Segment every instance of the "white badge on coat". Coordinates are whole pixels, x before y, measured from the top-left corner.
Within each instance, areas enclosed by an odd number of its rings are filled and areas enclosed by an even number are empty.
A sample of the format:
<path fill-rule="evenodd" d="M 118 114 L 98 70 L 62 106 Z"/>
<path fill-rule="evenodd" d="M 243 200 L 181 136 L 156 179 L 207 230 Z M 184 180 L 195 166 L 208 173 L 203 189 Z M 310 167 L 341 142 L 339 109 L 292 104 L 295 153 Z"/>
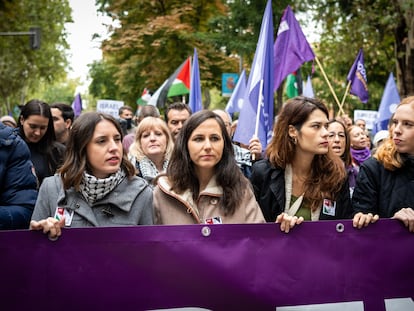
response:
<path fill-rule="evenodd" d="M 205 220 L 205 224 L 221 224 L 223 223 L 222 220 L 220 216 L 215 216 L 217 217 L 210 218 Z"/>
<path fill-rule="evenodd" d="M 328 200 L 330 199 L 324 199 L 323 202 L 323 208 L 322 210 L 323 214 L 331 216 L 335 216 L 336 206 L 336 201 Z"/>
<path fill-rule="evenodd" d="M 61 207 L 57 207 L 56 209 L 54 218 L 60 221 L 64 215 L 65 219 L 65 226 L 69 226 L 68 227 L 71 225 L 74 213 L 74 211 L 73 210 L 69 210 Z"/>

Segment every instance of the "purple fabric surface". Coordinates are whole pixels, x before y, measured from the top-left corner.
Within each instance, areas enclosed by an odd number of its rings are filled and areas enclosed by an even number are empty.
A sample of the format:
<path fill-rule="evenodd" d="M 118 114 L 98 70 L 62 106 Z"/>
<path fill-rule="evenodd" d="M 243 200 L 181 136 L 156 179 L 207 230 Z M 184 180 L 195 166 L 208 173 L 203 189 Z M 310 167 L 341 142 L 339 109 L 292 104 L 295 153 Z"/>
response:
<path fill-rule="evenodd" d="M 354 301 L 363 301 L 366 311 L 385 311 L 384 299 L 414 297 L 414 236 L 397 220 L 381 220 L 377 223 L 361 230 L 352 228 L 352 221 L 345 221 L 306 222 L 286 234 L 279 231 L 279 224 L 159 226 L 113 228 L 67 229 L 56 242 L 49 241 L 41 232 L 23 231 L 12 231 L 0 232 L 0 256 L 2 266 L 0 296 L 2 310 L 54 309 L 63 310 L 150 310 L 160 308 L 189 307 L 200 307 L 215 310 L 272 310 L 276 307 Z M 201 230 L 207 226 L 211 231 L 210 236 L 204 236 Z M 344 224 L 344 231 L 339 233 L 336 229 L 338 223 Z"/>
<path fill-rule="evenodd" d="M 274 45 L 274 85 L 273 90 L 276 91 L 282 83 L 285 78 L 291 73 L 297 70 L 306 62 L 315 59 L 315 55 L 304 34 L 289 4 L 285 9 L 279 25 L 278 32 Z"/>

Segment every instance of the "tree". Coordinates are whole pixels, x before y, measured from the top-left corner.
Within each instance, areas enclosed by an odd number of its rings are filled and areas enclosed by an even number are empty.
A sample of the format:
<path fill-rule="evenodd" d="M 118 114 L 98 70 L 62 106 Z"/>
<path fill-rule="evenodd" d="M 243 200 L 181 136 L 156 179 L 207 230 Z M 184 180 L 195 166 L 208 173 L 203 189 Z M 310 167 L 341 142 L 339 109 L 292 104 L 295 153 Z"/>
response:
<path fill-rule="evenodd" d="M 175 0 L 165 1 L 140 1 L 136 0 L 123 2 L 115 1 L 100 1 L 102 10 L 118 21 L 120 26 L 113 31 L 111 38 L 103 43 L 104 61 L 112 64 L 117 67 L 114 81 L 120 90 L 122 98 L 128 103 L 135 102 L 145 87 L 154 91 L 162 84 L 187 57 L 192 55 L 195 46 L 198 51 L 200 71 L 203 87 L 220 87 L 222 72 L 232 72 L 237 71 L 238 60 L 225 54 L 208 40 L 209 20 L 214 17 L 226 14 L 227 7 L 220 1 L 179 1 Z"/>
<path fill-rule="evenodd" d="M 36 90 L 36 91 L 31 94 L 32 98 L 39 98 L 50 104 L 58 102 L 69 104 L 72 104 L 77 85 L 81 84 L 80 83 L 80 78 L 75 79 L 69 79 L 63 82 L 57 81 L 50 83 L 41 83 Z"/>
<path fill-rule="evenodd" d="M 66 77 L 65 69 L 67 62 L 65 51 L 68 48 L 64 24 L 71 21 L 71 10 L 67 0 L 58 0 L 40 1 L 23 0 L 19 1 L 2 1 L 0 7 L 0 28 L 4 32 L 28 32 L 31 27 L 38 26 L 41 30 L 41 48 L 36 50 L 31 49 L 29 36 L 0 36 L 0 94 L 4 111 L 11 112 L 11 103 L 24 103 L 27 99 L 27 95 L 37 88 L 41 81 L 49 83 Z"/>
<path fill-rule="evenodd" d="M 313 17 L 321 27 L 321 38 L 318 48 L 318 56 L 322 59 L 339 95 L 343 93 L 346 76 L 356 56 L 358 49 L 362 47 L 364 51 L 370 97 L 368 104 L 362 108 L 377 110 L 384 87 L 390 71 L 396 72 L 400 92 L 402 96 L 414 93 L 414 37 L 412 20 L 413 12 L 413 1 L 396 0 L 392 1 L 380 0 L 343 0 L 339 1 L 311 0 L 306 2 L 297 2 L 297 9 L 306 12 L 313 12 Z M 349 97 L 350 106 L 360 108 L 361 105 Z"/>
<path fill-rule="evenodd" d="M 113 78 L 116 73 L 116 66 L 112 65 L 108 60 L 106 61 L 94 61 L 89 67 L 89 74 L 92 80 L 89 86 L 89 92 L 93 97 L 103 99 L 115 99 L 120 97 L 117 86 L 113 82 Z"/>

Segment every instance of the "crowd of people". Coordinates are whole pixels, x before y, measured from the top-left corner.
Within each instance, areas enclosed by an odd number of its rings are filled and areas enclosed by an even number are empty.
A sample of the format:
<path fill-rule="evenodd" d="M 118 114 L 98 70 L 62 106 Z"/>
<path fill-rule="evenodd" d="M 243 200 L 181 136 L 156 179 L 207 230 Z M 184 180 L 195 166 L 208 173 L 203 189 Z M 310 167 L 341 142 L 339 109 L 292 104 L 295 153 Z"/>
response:
<path fill-rule="evenodd" d="M 225 110 L 204 110 L 193 113 L 187 104 L 177 102 L 166 107 L 163 119 L 155 106 L 142 106 L 136 116 L 130 106 L 120 107 L 119 120 L 102 112 L 85 112 L 75 119 L 72 107 L 63 103 L 48 104 L 40 100 L 31 100 L 23 106 L 18 120 L 6 115 L 0 119 L 0 230 L 21 229 L 41 230 L 53 241 L 62 234 L 62 228 L 109 226 L 254 223 L 275 222 L 280 224 L 280 230 L 286 233 L 305 221 L 352 219 L 355 228 L 362 228 L 383 218 L 394 218 L 399 220 L 414 233 L 414 187 L 411 181 L 414 174 L 414 96 L 403 99 L 392 117 L 388 130 L 377 133 L 372 143 L 364 119 L 354 121 L 346 116 L 330 119 L 326 105 L 318 99 L 296 96 L 284 104 L 274 125 L 272 141 L 266 146 L 262 146 L 258 138 L 253 136 L 247 147 L 232 140 L 234 121 Z"/>

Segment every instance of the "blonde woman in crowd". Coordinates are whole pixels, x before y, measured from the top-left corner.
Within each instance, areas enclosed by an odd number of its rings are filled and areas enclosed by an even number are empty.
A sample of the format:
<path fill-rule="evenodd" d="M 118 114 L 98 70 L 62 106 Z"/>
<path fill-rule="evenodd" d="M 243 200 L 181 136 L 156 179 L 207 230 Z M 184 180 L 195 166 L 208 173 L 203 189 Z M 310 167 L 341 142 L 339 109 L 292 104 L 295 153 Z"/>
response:
<path fill-rule="evenodd" d="M 129 147 L 129 159 L 135 167 L 137 172 L 137 175 L 145 179 L 151 184 L 155 177 L 166 170 L 174 145 L 172 137 L 166 124 L 162 119 L 154 117 L 147 117 L 141 120 L 136 130 L 135 139 L 134 143 Z"/>
<path fill-rule="evenodd" d="M 392 118 L 392 123 L 390 127 L 390 138 L 385 140 L 378 148 L 374 156 L 366 161 L 361 165 L 352 201 L 355 214 L 353 222 L 355 227 L 361 228 L 381 218 L 394 218 L 400 220 L 408 228 L 410 232 L 414 232 L 414 185 L 413 181 L 414 171 L 414 96 L 410 96 L 402 100 L 398 106 Z"/>

